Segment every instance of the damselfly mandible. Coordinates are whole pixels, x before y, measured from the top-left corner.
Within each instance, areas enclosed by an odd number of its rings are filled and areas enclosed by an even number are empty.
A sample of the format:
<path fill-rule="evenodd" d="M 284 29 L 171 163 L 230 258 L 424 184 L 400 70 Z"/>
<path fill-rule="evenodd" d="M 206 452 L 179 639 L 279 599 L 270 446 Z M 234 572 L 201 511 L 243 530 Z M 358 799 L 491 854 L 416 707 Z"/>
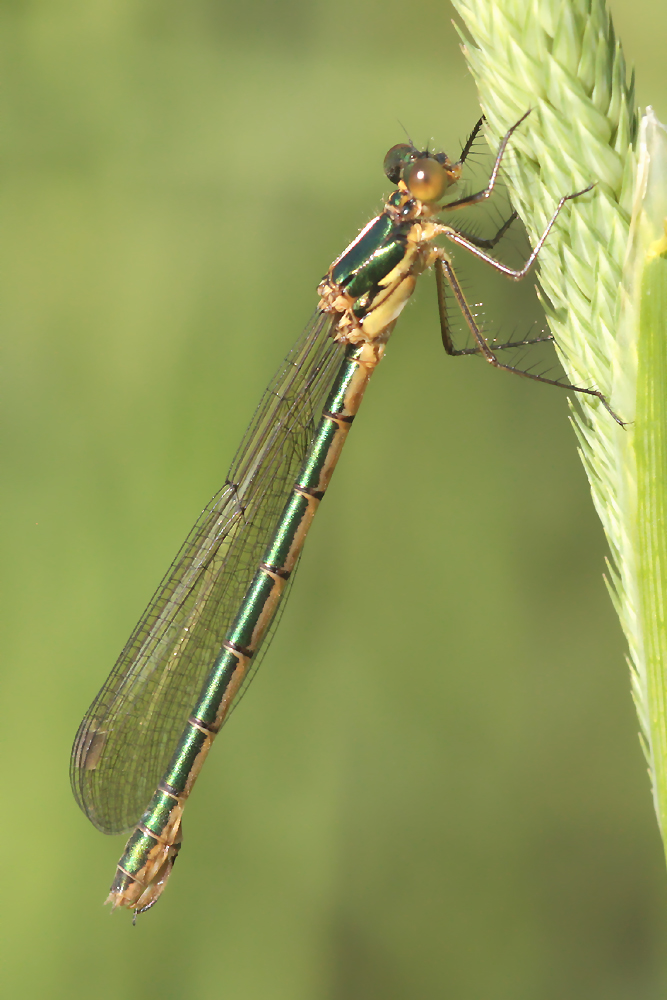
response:
<path fill-rule="evenodd" d="M 131 831 L 107 900 L 141 913 L 158 901 L 180 848 L 183 807 L 215 737 L 266 648 L 311 523 L 326 490 L 368 382 L 383 355 L 388 338 L 422 271 L 435 267 L 442 339 L 449 355 L 479 353 L 493 366 L 594 397 L 620 422 L 599 390 L 569 386 L 501 364 L 495 353 L 505 345 L 491 345 L 478 327 L 446 252 L 433 241 L 443 235 L 516 281 L 526 276 L 566 201 L 586 192 L 563 196 L 523 268 L 514 271 L 488 255 L 516 216 L 512 215 L 491 240 L 478 239 L 436 219 L 438 215 L 486 200 L 493 193 L 506 145 L 519 122 L 502 139 L 488 184 L 482 191 L 440 205 L 450 187 L 460 178 L 463 164 L 483 123 L 479 121 L 455 164 L 443 153 L 420 152 L 409 142 L 392 147 L 385 159 L 385 174 L 396 187 L 382 210 L 334 262 L 320 284 L 318 310 L 264 394 L 222 488 L 200 516 L 79 728 L 73 748 L 71 774 L 75 798 L 92 823 L 106 834 Z M 444 302 L 447 283 L 473 336 L 473 348 L 455 350 Z"/>

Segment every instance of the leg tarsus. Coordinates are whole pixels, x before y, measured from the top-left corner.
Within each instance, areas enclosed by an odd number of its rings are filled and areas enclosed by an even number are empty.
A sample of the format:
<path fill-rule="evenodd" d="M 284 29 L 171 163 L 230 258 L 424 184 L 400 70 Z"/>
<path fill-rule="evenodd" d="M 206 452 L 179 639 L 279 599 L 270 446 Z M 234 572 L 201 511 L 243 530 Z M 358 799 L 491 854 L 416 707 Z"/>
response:
<path fill-rule="evenodd" d="M 451 265 L 446 258 L 439 256 L 434 261 L 440 321 L 443 344 L 447 353 L 452 356 L 476 353 L 480 354 L 495 368 L 519 375 L 528 379 L 597 398 L 617 424 L 622 427 L 627 426 L 611 407 L 603 393 L 598 390 L 570 385 L 527 372 L 500 362 L 494 352 L 510 344 L 492 348 L 482 333 L 478 326 Z M 446 278 L 467 324 L 478 346 L 473 349 L 458 350 L 454 348 L 447 316 L 445 294 L 444 278 Z"/>
<path fill-rule="evenodd" d="M 565 203 L 590 191 L 596 185 L 592 184 L 586 188 L 561 198 L 556 207 L 548 224 L 524 265 L 519 271 L 508 267 L 486 253 L 475 243 L 452 227 L 443 226 L 442 232 L 449 239 L 466 249 L 473 254 L 513 280 L 518 281 L 526 276 L 539 254 L 557 218 Z"/>
<path fill-rule="evenodd" d="M 493 168 L 486 188 L 472 195 L 461 198 L 442 206 L 442 211 L 449 211 L 479 202 L 488 198 L 494 190 L 503 156 L 510 138 L 513 133 L 531 112 L 530 108 L 507 132 L 501 141 Z M 466 156 L 468 155 L 469 149 L 466 149 Z M 481 121 L 477 126 L 481 126 Z"/>

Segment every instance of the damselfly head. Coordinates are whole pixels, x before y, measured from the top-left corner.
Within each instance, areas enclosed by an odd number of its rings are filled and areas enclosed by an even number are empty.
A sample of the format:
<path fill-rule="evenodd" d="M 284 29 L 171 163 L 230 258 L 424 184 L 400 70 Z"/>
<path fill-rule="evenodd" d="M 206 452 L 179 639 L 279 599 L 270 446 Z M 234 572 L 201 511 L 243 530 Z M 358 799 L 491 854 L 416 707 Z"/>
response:
<path fill-rule="evenodd" d="M 423 202 L 438 202 L 445 194 L 448 187 L 459 179 L 461 172 L 461 164 L 452 164 L 445 153 L 433 154 L 427 151 L 420 152 L 413 145 L 402 143 L 392 147 L 385 156 L 384 165 L 384 172 L 392 183 L 397 184 L 401 178 L 413 196 Z"/>
<path fill-rule="evenodd" d="M 432 202 L 439 201 L 444 195 L 446 190 L 450 183 L 450 178 L 444 166 L 432 155 L 421 156 L 403 170 L 403 180 L 413 196 L 424 202 Z"/>
<path fill-rule="evenodd" d="M 400 143 L 392 147 L 387 153 L 384 159 L 384 173 L 393 184 L 397 184 L 406 165 L 410 165 L 420 154 L 412 144 Z"/>

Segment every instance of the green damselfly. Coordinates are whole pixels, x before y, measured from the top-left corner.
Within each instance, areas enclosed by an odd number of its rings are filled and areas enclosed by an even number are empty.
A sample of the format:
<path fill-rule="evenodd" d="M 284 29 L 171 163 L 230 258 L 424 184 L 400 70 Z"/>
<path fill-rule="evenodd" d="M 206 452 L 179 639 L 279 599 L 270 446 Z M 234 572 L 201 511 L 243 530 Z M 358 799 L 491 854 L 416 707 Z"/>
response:
<path fill-rule="evenodd" d="M 433 241 L 443 235 L 516 281 L 526 276 L 565 202 L 586 193 L 582 191 L 563 197 L 522 269 L 512 270 L 488 255 L 513 222 L 513 214 L 491 239 L 483 240 L 436 220 L 438 214 L 482 202 L 494 191 L 504 151 L 517 122 L 502 139 L 488 184 L 482 191 L 441 204 L 450 187 L 455 184 L 482 124 L 480 119 L 456 163 L 442 153 L 419 152 L 411 142 L 392 147 L 385 159 L 385 174 L 396 187 L 383 209 L 331 265 L 319 287 L 319 308 L 266 391 L 233 462 L 225 484 L 201 514 L 79 728 L 73 747 L 71 777 L 76 800 L 94 825 L 105 833 L 131 832 L 108 897 L 111 904 L 142 912 L 154 904 L 163 890 L 179 850 L 184 805 L 212 743 L 267 646 L 280 604 L 284 603 L 310 524 L 322 499 L 372 373 L 380 361 L 396 321 L 423 270 L 435 266 L 442 340 L 448 354 L 479 354 L 496 367 L 595 397 L 620 422 L 599 390 L 570 386 L 502 364 L 495 353 L 506 345 L 491 345 L 478 327 L 446 252 Z M 471 349 L 454 349 L 444 297 L 449 286 L 475 342 Z"/>

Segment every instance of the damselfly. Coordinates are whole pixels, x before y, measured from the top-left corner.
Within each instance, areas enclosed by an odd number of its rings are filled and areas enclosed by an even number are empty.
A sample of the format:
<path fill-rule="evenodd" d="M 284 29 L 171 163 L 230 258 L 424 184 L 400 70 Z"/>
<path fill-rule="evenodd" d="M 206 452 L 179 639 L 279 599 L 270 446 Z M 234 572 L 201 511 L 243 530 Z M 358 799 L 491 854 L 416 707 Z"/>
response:
<path fill-rule="evenodd" d="M 383 356 L 388 338 L 420 275 L 431 266 L 435 268 L 442 339 L 448 354 L 479 354 L 496 367 L 597 398 L 620 424 L 599 390 L 570 386 L 500 363 L 495 352 L 507 345 L 491 345 L 477 325 L 446 252 L 433 241 L 443 235 L 516 281 L 524 277 L 535 260 L 565 202 L 591 189 L 562 197 L 541 237 L 521 270 L 512 270 L 488 255 L 516 217 L 512 215 L 491 239 L 483 240 L 437 220 L 435 216 L 481 202 L 493 193 L 505 148 L 518 122 L 503 138 L 486 188 L 440 205 L 450 187 L 455 184 L 484 121 L 480 119 L 456 163 L 444 154 L 418 150 L 409 142 L 392 147 L 384 161 L 385 174 L 396 187 L 377 216 L 333 263 L 319 286 L 319 308 L 266 391 L 238 451 L 223 488 L 203 511 L 81 724 L 73 747 L 71 775 L 75 798 L 95 827 L 108 834 L 131 830 L 107 900 L 140 913 L 153 905 L 162 893 L 180 847 L 183 808 L 210 747 L 266 647 L 295 570 L 309 527 L 325 492 L 372 373 Z M 454 349 L 445 301 L 445 286 L 449 286 L 474 339 L 473 348 Z"/>

